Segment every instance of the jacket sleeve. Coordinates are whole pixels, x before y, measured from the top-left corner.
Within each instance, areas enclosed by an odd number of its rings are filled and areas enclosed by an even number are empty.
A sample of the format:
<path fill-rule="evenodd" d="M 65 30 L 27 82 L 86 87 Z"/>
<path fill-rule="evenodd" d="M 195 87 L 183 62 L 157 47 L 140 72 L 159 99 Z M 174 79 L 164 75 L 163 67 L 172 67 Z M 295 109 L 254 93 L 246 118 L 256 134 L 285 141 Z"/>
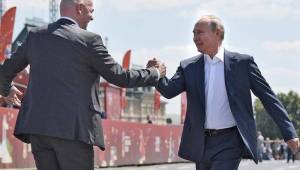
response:
<path fill-rule="evenodd" d="M 28 46 L 30 37 L 30 34 L 29 34 L 24 42 L 17 48 L 16 52 L 15 52 L 12 54 L 10 59 L 6 59 L 3 64 L 4 65 L 0 65 L 0 94 L 4 96 L 7 96 L 12 86 L 11 83 L 15 76 L 16 78 L 17 73 L 21 72 L 24 68 L 25 69 L 28 64 L 27 55 Z"/>
<path fill-rule="evenodd" d="M 249 60 L 249 72 L 251 88 L 252 92 L 260 99 L 264 107 L 269 114 L 278 126 L 281 131 L 282 135 L 285 140 L 286 141 L 290 139 L 296 138 L 297 136 L 295 129 L 291 121 L 289 120 L 287 112 L 282 104 L 274 93 L 269 85 L 262 75 L 257 65 L 254 61 L 253 57 L 252 56 Z"/>
<path fill-rule="evenodd" d="M 156 88 L 164 97 L 169 99 L 174 97 L 178 95 L 184 91 L 185 91 L 185 81 L 183 71 L 181 66 L 179 66 L 176 72 L 172 78 L 170 79 L 169 79 L 166 77 L 160 79 L 158 84 L 157 84 Z"/>
<path fill-rule="evenodd" d="M 126 87 L 128 88 L 140 86 L 154 86 L 158 81 L 158 74 L 156 69 L 154 68 L 134 70 L 127 70 L 123 69 L 121 65 L 120 65 L 109 55 L 107 50 L 105 46 L 103 44 L 102 40 L 100 36 L 96 36 L 92 42 L 91 47 L 91 63 L 90 63 L 95 70 L 105 79 L 109 82 L 115 85 L 122 87 Z"/>

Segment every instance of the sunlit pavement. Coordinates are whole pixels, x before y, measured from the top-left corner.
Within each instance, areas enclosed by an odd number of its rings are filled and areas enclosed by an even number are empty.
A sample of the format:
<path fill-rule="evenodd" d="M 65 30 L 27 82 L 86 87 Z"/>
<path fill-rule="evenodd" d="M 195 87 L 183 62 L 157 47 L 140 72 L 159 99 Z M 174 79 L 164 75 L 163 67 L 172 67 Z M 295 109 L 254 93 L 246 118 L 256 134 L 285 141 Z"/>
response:
<path fill-rule="evenodd" d="M 243 161 L 240 166 L 239 170 L 300 170 L 300 161 L 295 161 L 293 164 L 290 160 L 290 163 L 286 163 L 286 160 L 280 160 L 278 161 L 262 161 L 264 162 L 260 163 L 257 165 L 252 161 Z"/>
<path fill-rule="evenodd" d="M 279 161 L 265 161 L 256 165 L 253 161 L 245 160 L 241 162 L 239 170 L 300 170 L 300 160 L 294 162 L 296 163 L 291 163 L 287 164 L 286 161 L 281 160 Z M 131 167 L 133 166 L 128 167 L 124 167 L 104 168 L 96 168 L 95 170 L 146 170 L 195 170 L 195 165 L 192 163 L 180 163 L 176 164 L 167 164 L 159 165 L 145 166 L 141 166 L 135 167 L 137 166 Z M 35 169 L 5 169 L 8 170 L 37 170 Z"/>
<path fill-rule="evenodd" d="M 245 160 L 241 162 L 239 170 L 300 170 L 300 161 L 295 161 L 295 163 L 291 163 L 287 164 L 286 161 L 281 160 L 279 161 L 265 161 L 256 165 L 253 161 Z M 150 166 L 132 167 L 128 167 L 110 168 L 105 168 L 105 170 L 195 170 L 195 165 L 192 163 L 182 163 L 178 164 L 174 164 L 156 165 Z M 101 169 L 96 169 L 99 170 Z"/>

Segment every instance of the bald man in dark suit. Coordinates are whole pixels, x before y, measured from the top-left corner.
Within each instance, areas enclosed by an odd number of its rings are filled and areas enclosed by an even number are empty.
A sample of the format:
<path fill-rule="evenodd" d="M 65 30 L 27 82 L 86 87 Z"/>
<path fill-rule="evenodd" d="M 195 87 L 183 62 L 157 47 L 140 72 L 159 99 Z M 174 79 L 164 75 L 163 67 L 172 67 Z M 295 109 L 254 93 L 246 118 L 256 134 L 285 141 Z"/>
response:
<path fill-rule="evenodd" d="M 101 123 L 99 104 L 96 99 L 97 99 L 96 91 L 98 87 L 96 83 L 100 75 L 112 84 L 122 87 L 153 86 L 158 82 L 159 76 L 165 76 L 165 68 L 163 64 L 156 68 L 154 67 L 148 69 L 134 70 L 124 70 L 108 53 L 106 48 L 103 44 L 101 37 L 94 33 L 86 31 L 87 24 L 93 19 L 93 0 L 62 0 L 60 6 L 62 16 L 59 20 L 44 27 L 33 29 L 29 34 L 25 41 L 12 56 L 11 59 L 6 60 L 0 68 L 0 94 L 3 95 L 8 103 L 17 104 L 20 102 L 16 95 L 20 92 L 11 84 L 15 75 L 30 64 L 30 70 L 29 81 L 26 94 L 23 99 L 16 123 L 14 134 L 20 140 L 27 143 L 31 143 L 33 153 L 37 168 L 41 170 L 92 170 L 94 167 L 93 158 L 93 145 L 100 147 L 103 151 L 105 147 Z"/>

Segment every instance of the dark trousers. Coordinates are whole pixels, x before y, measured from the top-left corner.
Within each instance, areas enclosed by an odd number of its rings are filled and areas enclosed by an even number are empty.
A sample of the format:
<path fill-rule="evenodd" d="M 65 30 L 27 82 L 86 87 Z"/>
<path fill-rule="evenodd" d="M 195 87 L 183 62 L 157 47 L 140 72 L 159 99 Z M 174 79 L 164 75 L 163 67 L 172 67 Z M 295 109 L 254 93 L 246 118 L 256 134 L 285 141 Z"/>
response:
<path fill-rule="evenodd" d="M 77 141 L 67 140 L 58 138 L 39 135 L 31 135 L 30 140 L 32 148 L 32 152 L 35 160 L 36 166 L 38 170 L 94 170 L 94 154 L 92 145 L 90 145 Z"/>
<path fill-rule="evenodd" d="M 242 149 L 244 145 L 240 136 L 237 129 L 232 130 L 232 131 L 220 134 L 213 136 L 206 136 L 205 139 L 205 147 L 203 159 L 196 163 L 196 170 L 238 170 L 238 167 L 240 163 L 242 156 Z"/>

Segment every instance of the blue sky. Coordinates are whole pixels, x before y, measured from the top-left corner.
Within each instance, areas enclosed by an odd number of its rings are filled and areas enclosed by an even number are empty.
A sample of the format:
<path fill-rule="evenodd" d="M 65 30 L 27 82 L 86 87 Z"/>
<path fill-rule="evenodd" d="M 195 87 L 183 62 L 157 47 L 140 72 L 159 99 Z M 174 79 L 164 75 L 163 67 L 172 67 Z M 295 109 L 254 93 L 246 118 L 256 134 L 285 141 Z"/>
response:
<path fill-rule="evenodd" d="M 292 89 L 300 94 L 300 4 L 299 0 L 94 0 L 95 4 L 95 12 L 94 16 L 95 20 L 89 25 L 88 30 L 109 38 L 108 47 L 110 53 L 120 64 L 124 53 L 129 49 L 132 49 L 132 59 L 134 64 L 145 65 L 148 59 L 156 57 L 165 62 L 167 69 L 167 76 L 172 76 L 179 64 L 180 60 L 191 57 L 198 54 L 192 40 L 192 32 L 194 24 L 201 15 L 210 13 L 215 14 L 221 18 L 225 26 L 225 39 L 224 44 L 225 48 L 232 51 L 236 51 L 253 55 L 263 74 L 270 84 L 275 92 L 286 92 Z M 6 7 L 17 6 L 17 13 L 15 35 L 20 31 L 24 24 L 25 18 L 39 17 L 48 22 L 48 0 L 6 0 Z M 169 102 L 167 109 L 167 114 L 178 114 L 180 111 L 180 99 L 177 97 L 170 100 L 163 99 Z"/>

